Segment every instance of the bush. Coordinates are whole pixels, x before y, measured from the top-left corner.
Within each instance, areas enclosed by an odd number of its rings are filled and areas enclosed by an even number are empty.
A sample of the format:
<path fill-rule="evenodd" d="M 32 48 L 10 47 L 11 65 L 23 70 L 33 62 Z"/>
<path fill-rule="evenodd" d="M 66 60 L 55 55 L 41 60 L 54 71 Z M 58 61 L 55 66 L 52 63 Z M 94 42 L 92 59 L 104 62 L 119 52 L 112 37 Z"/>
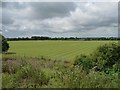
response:
<path fill-rule="evenodd" d="M 77 65 L 82 67 L 82 69 L 87 71 L 87 72 L 91 69 L 93 68 L 94 64 L 94 63 L 91 58 L 90 56 L 82 55 L 81 55 L 77 57 L 74 63 L 74 65 Z"/>
<path fill-rule="evenodd" d="M 118 66 L 120 65 L 120 56 L 119 58 L 120 54 L 120 45 L 119 45 L 116 43 L 109 43 L 111 44 L 106 44 L 97 48 L 97 50 L 92 54 L 88 56 L 84 55 L 82 55 L 75 60 L 74 65 L 78 65 L 83 67 L 84 70 L 88 70 L 93 68 L 94 69 L 97 71 L 103 71 L 107 73 L 111 70 L 114 69 L 117 73 L 119 70 Z"/>
<path fill-rule="evenodd" d="M 95 62 L 97 66 L 101 67 L 101 70 L 107 71 L 106 70 L 114 68 L 113 67 L 113 65 L 118 64 L 119 64 L 120 60 L 120 45 L 119 45 L 116 43 L 112 43 L 110 44 L 106 44 L 102 46 L 101 45 L 93 55 L 94 56 L 93 59 L 94 63 Z"/>
<path fill-rule="evenodd" d="M 2 52 L 7 52 L 9 48 L 9 44 L 8 44 L 6 39 L 5 38 L 5 37 L 0 35 L 1 38 L 2 36 Z"/>

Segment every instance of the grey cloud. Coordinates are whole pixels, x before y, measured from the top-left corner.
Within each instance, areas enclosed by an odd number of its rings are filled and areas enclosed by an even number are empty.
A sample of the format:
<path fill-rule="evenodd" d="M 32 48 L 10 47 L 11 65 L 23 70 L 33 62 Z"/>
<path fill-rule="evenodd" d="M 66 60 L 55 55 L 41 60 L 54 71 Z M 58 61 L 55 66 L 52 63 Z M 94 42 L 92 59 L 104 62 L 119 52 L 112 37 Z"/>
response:
<path fill-rule="evenodd" d="M 4 35 L 10 36 L 15 35 L 13 36 L 30 35 L 34 34 L 53 36 L 84 36 L 84 35 L 88 36 L 93 34 L 94 37 L 95 35 L 94 31 L 95 32 L 97 32 L 97 36 L 105 35 L 108 36 L 115 35 L 117 31 L 117 21 L 118 17 L 117 10 L 117 3 L 91 3 L 85 3 L 59 2 L 47 2 L 49 3 L 43 2 L 36 3 L 31 2 L 23 3 L 14 3 L 14 1 L 11 5 L 11 3 L 5 3 L 5 5 L 3 7 L 4 11 L 3 12 L 3 24 L 7 25 L 7 28 L 10 30 L 7 32 L 3 32 L 6 34 Z M 15 32 L 14 34 L 10 33 L 14 31 Z M 23 34 L 21 33 L 25 33 L 28 32 L 27 34 Z M 108 29 L 112 29 L 113 30 L 108 30 Z M 108 31 L 108 35 L 107 33 Z"/>
<path fill-rule="evenodd" d="M 32 20 L 35 19 L 43 19 L 57 17 L 64 17 L 69 15 L 69 11 L 74 11 L 76 7 L 76 5 L 72 2 L 26 2 L 22 3 L 18 2 L 20 3 L 16 2 L 3 2 L 2 7 L 8 9 L 15 10 L 15 9 L 19 12 L 22 8 L 23 10 L 27 8 L 31 9 L 30 10 L 27 14 L 28 15 L 24 18 Z M 22 14 L 26 14 L 26 12 L 24 13 L 20 13 Z"/>
<path fill-rule="evenodd" d="M 88 14 L 87 15 L 84 20 L 85 23 L 81 23 L 84 25 L 88 27 L 91 26 L 97 27 L 106 26 L 111 26 L 113 24 L 118 22 L 118 11 L 117 13 L 118 9 L 117 3 L 95 3 L 90 6 L 86 7 L 85 8 L 85 4 L 84 7 L 82 4 L 82 9 L 80 6 L 80 10 L 84 13 L 87 13 L 84 15 Z"/>
<path fill-rule="evenodd" d="M 23 19 L 27 21 L 29 20 L 30 22 L 34 20 L 44 19 L 58 17 L 64 17 L 70 14 L 69 13 L 69 12 L 74 10 L 76 6 L 75 5 L 74 3 L 70 2 L 67 3 L 63 2 L 57 3 L 59 2 L 26 2 L 22 3 L 16 2 L 3 2 L 2 5 L 2 23 L 5 24 L 13 24 L 13 23 Z"/>
<path fill-rule="evenodd" d="M 2 15 L 2 24 L 11 24 L 15 21 L 11 18 L 13 17 L 8 14 L 3 12 Z"/>
<path fill-rule="evenodd" d="M 22 9 L 26 7 L 26 3 L 23 4 L 19 2 L 2 2 L 2 8 L 13 9 Z"/>
<path fill-rule="evenodd" d="M 46 2 L 48 3 L 44 2 L 34 3 L 36 2 L 32 3 L 27 3 L 30 5 L 34 12 L 33 13 L 33 18 L 37 18 L 38 20 L 38 18 L 43 19 L 50 18 L 59 17 L 63 17 L 68 16 L 70 11 L 74 11 L 76 7 L 76 5 L 74 3 L 70 2 Z"/>

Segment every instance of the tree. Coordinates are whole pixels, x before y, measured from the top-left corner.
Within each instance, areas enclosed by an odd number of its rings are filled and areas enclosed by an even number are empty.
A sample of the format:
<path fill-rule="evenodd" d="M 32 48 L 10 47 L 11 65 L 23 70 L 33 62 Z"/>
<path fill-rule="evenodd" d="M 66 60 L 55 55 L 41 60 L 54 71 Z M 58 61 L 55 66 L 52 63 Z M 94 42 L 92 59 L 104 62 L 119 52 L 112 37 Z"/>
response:
<path fill-rule="evenodd" d="M 9 44 L 7 42 L 6 38 L 4 36 L 0 35 L 0 41 L 2 44 L 0 46 L 2 46 L 1 51 L 3 52 L 7 52 L 9 48 Z"/>

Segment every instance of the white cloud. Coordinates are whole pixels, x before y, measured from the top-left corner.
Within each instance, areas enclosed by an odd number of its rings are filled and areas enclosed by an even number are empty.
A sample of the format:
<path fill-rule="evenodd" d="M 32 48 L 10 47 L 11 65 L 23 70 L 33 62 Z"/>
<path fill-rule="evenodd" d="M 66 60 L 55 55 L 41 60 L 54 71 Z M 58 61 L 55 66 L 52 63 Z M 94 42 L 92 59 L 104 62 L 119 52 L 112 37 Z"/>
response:
<path fill-rule="evenodd" d="M 99 36 L 113 36 L 117 35 L 117 26 L 118 20 L 117 22 L 118 16 L 118 8 L 117 3 L 97 3 L 93 2 L 91 3 L 74 3 L 74 4 L 76 8 L 74 9 L 69 7 L 69 5 L 65 4 L 60 4 L 65 7 L 60 6 L 59 4 L 54 6 L 54 3 L 50 4 L 44 3 L 44 5 L 49 5 L 49 7 L 46 6 L 44 7 L 39 6 L 39 3 L 35 4 L 25 3 L 18 4 L 18 6 L 17 7 L 14 3 L 11 9 L 8 8 L 4 7 L 3 16 L 4 23 L 8 31 L 19 33 L 17 32 L 27 32 L 27 34 L 35 34 L 53 36 L 57 35 L 58 36 L 75 36 L 75 37 L 80 35 L 81 36 Z M 5 34 L 8 36 L 12 36 L 12 33 L 6 32 Z M 64 7 L 65 8 L 70 8 L 65 11 L 64 11 Z M 56 7 L 56 9 L 50 9 L 51 6 L 51 8 L 55 7 L 54 8 Z M 48 11 L 47 9 L 49 9 L 49 13 Z M 7 18 L 5 17 L 7 14 Z M 17 8 L 12 8 L 15 7 Z M 18 35 L 17 33 L 16 36 Z M 19 5 L 19 9 L 18 7 Z"/>

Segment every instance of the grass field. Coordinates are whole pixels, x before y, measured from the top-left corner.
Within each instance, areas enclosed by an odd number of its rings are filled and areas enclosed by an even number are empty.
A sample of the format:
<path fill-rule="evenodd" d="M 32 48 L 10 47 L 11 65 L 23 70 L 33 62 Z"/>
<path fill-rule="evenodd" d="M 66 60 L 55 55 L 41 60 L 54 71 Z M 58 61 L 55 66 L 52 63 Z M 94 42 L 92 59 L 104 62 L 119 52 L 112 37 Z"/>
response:
<path fill-rule="evenodd" d="M 119 71 L 118 66 L 120 66 L 118 63 L 115 64 L 109 68 L 105 66 L 107 62 L 109 63 L 107 60 L 109 59 L 113 61 L 114 60 L 110 57 L 116 56 L 117 51 L 112 51 L 111 53 L 111 50 L 116 49 L 116 46 L 110 46 L 114 44 L 108 44 L 109 50 L 106 46 L 106 49 L 101 49 L 105 52 L 107 48 L 107 53 L 103 56 L 102 52 L 94 52 L 101 44 L 103 48 L 105 48 L 103 46 L 105 43 L 109 43 L 113 41 L 9 41 L 9 43 L 10 47 L 9 52 L 14 52 L 17 54 L 3 54 L 2 57 L 2 88 L 72 88 L 118 88 L 119 86 L 120 80 L 118 79 Z M 85 54 L 85 55 L 78 57 L 75 59 L 73 58 L 81 54 Z M 115 61 L 119 60 L 119 56 L 118 54 L 116 58 Z M 105 57 L 109 57 L 106 59 L 102 59 Z M 88 55 L 92 52 L 91 56 Z M 42 58 L 41 56 L 46 56 Z M 45 58 L 48 57 L 50 58 Z M 108 70 L 107 72 L 105 71 Z"/>
<path fill-rule="evenodd" d="M 69 60 L 73 60 L 77 55 L 84 54 L 88 54 L 93 52 L 97 47 L 106 43 L 108 43 L 111 41 L 9 41 L 10 47 L 9 52 L 15 52 L 17 56 L 18 55 L 22 56 L 25 55 L 23 56 L 34 57 L 40 57 L 42 56 L 47 57 L 52 59 Z"/>

